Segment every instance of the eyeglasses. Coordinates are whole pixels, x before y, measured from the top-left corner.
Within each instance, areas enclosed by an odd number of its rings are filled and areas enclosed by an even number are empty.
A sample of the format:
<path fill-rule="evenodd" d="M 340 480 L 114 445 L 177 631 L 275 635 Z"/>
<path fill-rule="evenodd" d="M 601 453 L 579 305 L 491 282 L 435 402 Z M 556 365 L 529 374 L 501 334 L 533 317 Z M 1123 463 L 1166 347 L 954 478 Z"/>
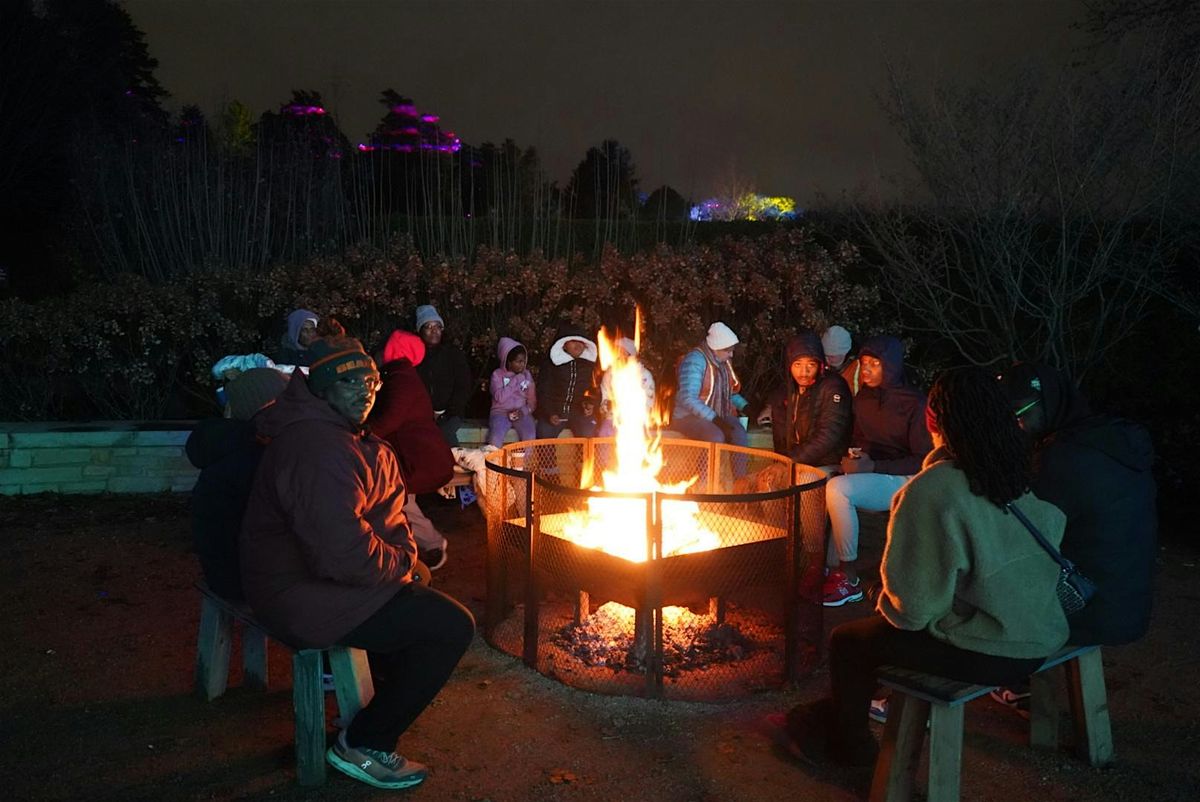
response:
<path fill-rule="evenodd" d="M 347 387 L 355 389 L 361 388 L 370 391 L 377 391 L 381 385 L 381 379 L 377 376 L 370 375 L 362 377 L 355 376 L 347 377 L 338 380 L 339 383 Z"/>

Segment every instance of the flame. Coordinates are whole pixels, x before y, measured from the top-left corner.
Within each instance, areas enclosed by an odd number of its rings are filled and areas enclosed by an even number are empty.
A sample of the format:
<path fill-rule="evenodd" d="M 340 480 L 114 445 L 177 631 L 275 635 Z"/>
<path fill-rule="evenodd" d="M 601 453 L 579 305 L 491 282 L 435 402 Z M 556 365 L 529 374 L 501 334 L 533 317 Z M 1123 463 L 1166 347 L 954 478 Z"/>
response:
<path fill-rule="evenodd" d="M 603 472 L 599 482 L 594 481 L 594 463 L 584 465 L 582 486 L 616 493 L 683 493 L 696 479 L 674 484 L 662 484 L 657 480 L 663 466 L 661 442 L 662 417 L 643 388 L 642 367 L 635 355 L 629 354 L 602 328 L 597 339 L 601 369 L 611 370 L 611 415 L 615 428 L 613 468 Z M 650 547 L 647 542 L 647 503 L 641 499 L 594 497 L 588 499 L 587 510 L 570 514 L 564 522 L 562 536 L 584 547 L 593 548 L 636 562 L 646 561 Z M 662 503 L 662 552 L 659 557 L 714 549 L 720 546 L 720 536 L 700 523 L 698 503 L 665 499 Z M 634 341 L 636 350 L 640 339 L 641 317 L 639 308 Z"/>

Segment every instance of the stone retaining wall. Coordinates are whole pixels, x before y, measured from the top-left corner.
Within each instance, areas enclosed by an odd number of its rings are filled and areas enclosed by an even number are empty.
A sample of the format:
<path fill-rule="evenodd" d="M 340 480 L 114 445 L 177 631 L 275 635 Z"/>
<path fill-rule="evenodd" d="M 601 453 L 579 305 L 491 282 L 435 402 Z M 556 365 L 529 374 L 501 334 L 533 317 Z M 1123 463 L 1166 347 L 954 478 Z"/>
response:
<path fill-rule="evenodd" d="M 194 421 L 161 421 L 150 423 L 127 422 L 59 423 L 0 423 L 0 496 L 49 492 L 70 493 L 143 493 L 169 491 L 190 492 L 199 473 L 184 455 L 184 446 L 193 426 Z M 483 444 L 487 435 L 486 423 L 471 421 L 459 431 L 460 442 L 467 446 Z M 771 435 L 769 430 L 751 430 L 750 446 L 771 449 Z"/>

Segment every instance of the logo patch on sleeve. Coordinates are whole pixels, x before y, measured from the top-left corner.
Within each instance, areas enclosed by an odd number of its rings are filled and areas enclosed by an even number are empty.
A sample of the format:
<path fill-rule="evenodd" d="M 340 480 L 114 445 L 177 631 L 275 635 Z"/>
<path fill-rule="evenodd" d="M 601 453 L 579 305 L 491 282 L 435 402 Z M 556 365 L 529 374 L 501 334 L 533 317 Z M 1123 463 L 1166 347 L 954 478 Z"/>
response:
<path fill-rule="evenodd" d="M 842 399 L 841 394 L 837 393 L 836 392 L 833 396 L 833 402 L 836 403 L 840 403 Z"/>

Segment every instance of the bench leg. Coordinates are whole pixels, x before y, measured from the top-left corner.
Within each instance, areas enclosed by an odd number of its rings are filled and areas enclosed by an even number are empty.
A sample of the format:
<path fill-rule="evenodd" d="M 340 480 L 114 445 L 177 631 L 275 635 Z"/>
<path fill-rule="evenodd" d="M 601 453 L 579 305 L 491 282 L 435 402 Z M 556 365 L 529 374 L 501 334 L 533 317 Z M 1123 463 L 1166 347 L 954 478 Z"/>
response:
<path fill-rule="evenodd" d="M 293 701 L 295 724 L 295 745 L 298 782 L 302 785 L 318 785 L 324 783 L 326 771 L 324 759 L 326 734 L 324 692 L 322 686 L 322 651 L 317 649 L 297 651 L 293 657 Z"/>
<path fill-rule="evenodd" d="M 932 706 L 930 726 L 930 745 L 929 778 L 927 798 L 928 802 L 957 802 L 960 797 L 961 765 L 964 713 L 964 705 L 949 706 L 937 704 Z"/>
<path fill-rule="evenodd" d="M 222 695 L 227 688 L 229 661 L 232 637 L 233 621 L 231 614 L 207 598 L 202 598 L 195 669 L 195 687 L 198 694 L 210 701 Z"/>
<path fill-rule="evenodd" d="M 869 799 L 873 802 L 902 802 L 911 799 L 930 710 L 930 703 L 893 691 L 889 701 L 889 712 L 879 755 L 874 772 Z"/>
<path fill-rule="evenodd" d="M 256 627 L 245 625 L 242 632 L 243 684 L 247 687 L 266 689 L 268 685 L 268 670 L 267 637 L 265 633 Z"/>
<path fill-rule="evenodd" d="M 1057 672 L 1047 670 L 1032 675 L 1030 679 L 1030 743 L 1032 747 L 1056 750 L 1059 745 L 1060 709 L 1058 702 L 1058 690 L 1056 680 Z"/>
<path fill-rule="evenodd" d="M 335 693 L 343 726 L 348 727 L 354 717 L 373 697 L 374 692 L 367 654 L 363 649 L 345 647 L 334 647 L 329 650 L 330 663 L 334 679 Z"/>
<path fill-rule="evenodd" d="M 1101 654 L 1101 649 L 1094 649 L 1065 664 L 1072 715 L 1076 737 L 1076 753 L 1095 767 L 1105 766 L 1112 761 L 1114 753 Z"/>

